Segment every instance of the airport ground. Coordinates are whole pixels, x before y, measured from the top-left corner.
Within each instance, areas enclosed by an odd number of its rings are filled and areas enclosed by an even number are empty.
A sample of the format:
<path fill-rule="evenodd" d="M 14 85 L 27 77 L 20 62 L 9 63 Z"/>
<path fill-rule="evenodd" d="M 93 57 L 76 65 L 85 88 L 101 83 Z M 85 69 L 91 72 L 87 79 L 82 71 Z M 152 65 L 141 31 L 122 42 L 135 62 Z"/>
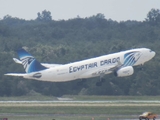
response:
<path fill-rule="evenodd" d="M 8 120 L 94 120 L 106 120 L 110 119 L 111 120 L 138 120 L 138 115 L 142 113 L 142 112 L 149 111 L 156 113 L 159 115 L 160 111 L 160 96 L 127 96 L 129 97 L 123 96 L 70 96 L 65 96 L 61 98 L 49 97 L 43 96 L 33 97 L 29 97 L 25 96 L 23 97 L 4 97 L 0 98 L 0 118 L 8 118 Z"/>

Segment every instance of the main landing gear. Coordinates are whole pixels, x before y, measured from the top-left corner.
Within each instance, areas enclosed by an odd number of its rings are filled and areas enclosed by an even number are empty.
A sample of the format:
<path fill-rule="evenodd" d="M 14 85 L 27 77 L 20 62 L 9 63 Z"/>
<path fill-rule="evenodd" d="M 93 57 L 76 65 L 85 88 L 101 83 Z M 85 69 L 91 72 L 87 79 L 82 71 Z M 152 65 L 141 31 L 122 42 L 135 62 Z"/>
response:
<path fill-rule="evenodd" d="M 96 84 L 96 86 L 102 86 L 102 83 L 106 80 L 104 78 L 100 78 L 100 79 Z"/>

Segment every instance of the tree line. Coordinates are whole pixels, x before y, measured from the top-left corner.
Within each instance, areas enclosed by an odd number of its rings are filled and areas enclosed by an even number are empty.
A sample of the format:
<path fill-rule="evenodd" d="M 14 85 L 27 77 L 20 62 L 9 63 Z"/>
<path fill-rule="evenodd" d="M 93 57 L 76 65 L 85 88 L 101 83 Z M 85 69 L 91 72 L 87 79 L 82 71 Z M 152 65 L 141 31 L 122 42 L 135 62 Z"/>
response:
<path fill-rule="evenodd" d="M 160 95 L 160 78 L 159 74 L 160 62 L 160 58 L 159 54 L 160 48 L 160 16 L 159 9 L 151 9 L 146 16 L 145 21 L 132 21 L 130 20 L 118 22 L 111 19 L 106 19 L 104 15 L 100 13 L 99 14 L 84 18 L 79 17 L 67 20 L 62 20 L 56 21 L 52 19 L 51 12 L 45 10 L 41 13 L 37 13 L 37 18 L 34 20 L 26 20 L 17 18 L 7 15 L 2 19 L 0 21 L 0 84 L 0 96 L 15 96 L 39 94 L 47 95 L 60 96 L 68 94 L 73 95 L 146 95 Z M 134 67 L 135 71 L 134 75 L 128 77 L 118 78 L 111 74 L 105 76 L 102 86 L 96 86 L 96 83 L 99 79 L 99 77 L 87 79 L 88 80 L 78 80 L 69 82 L 59 83 L 44 82 L 33 80 L 28 80 L 21 78 L 4 76 L 5 73 L 12 72 L 25 72 L 22 65 L 15 64 L 12 58 L 14 57 L 18 57 L 15 51 L 22 47 L 26 47 L 27 49 L 38 61 L 42 62 L 63 64 L 76 61 L 99 56 L 120 51 L 134 48 L 145 47 L 152 49 L 156 52 L 156 57 L 143 66 Z"/>

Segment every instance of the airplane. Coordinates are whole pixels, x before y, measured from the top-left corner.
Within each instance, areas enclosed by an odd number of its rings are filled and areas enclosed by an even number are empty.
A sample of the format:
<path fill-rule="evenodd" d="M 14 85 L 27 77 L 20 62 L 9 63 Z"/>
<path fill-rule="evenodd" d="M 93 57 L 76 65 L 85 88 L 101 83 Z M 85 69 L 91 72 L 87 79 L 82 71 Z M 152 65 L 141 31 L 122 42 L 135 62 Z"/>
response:
<path fill-rule="evenodd" d="M 114 73 L 115 76 L 119 77 L 123 77 L 132 75 L 134 73 L 134 69 L 133 66 L 142 65 L 146 62 L 150 60 L 154 57 L 156 53 L 150 49 L 146 48 L 138 48 L 119 52 L 98 57 L 88 59 L 71 63 L 65 64 L 55 64 L 41 63 L 36 60 L 32 55 L 28 53 L 25 49 L 21 48 L 21 49 L 17 51 L 19 58 L 20 59 L 14 58 L 13 59 L 15 62 L 23 65 L 26 72 L 27 73 L 8 73 L 4 75 L 11 76 L 20 76 L 27 79 L 32 79 L 41 81 L 60 82 L 72 81 L 73 80 L 90 78 L 99 76 L 101 78 L 105 75 L 107 74 Z"/>

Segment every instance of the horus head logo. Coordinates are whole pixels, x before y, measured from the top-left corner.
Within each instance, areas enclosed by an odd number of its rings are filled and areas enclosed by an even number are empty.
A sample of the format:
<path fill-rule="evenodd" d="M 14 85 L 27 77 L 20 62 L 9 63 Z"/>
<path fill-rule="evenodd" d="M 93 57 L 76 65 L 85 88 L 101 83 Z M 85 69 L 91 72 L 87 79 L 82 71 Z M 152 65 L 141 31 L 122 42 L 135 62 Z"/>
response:
<path fill-rule="evenodd" d="M 21 60 L 24 67 L 27 72 L 29 70 L 26 70 L 30 68 L 29 67 L 35 59 L 35 58 L 30 56 L 28 57 L 22 58 Z"/>

